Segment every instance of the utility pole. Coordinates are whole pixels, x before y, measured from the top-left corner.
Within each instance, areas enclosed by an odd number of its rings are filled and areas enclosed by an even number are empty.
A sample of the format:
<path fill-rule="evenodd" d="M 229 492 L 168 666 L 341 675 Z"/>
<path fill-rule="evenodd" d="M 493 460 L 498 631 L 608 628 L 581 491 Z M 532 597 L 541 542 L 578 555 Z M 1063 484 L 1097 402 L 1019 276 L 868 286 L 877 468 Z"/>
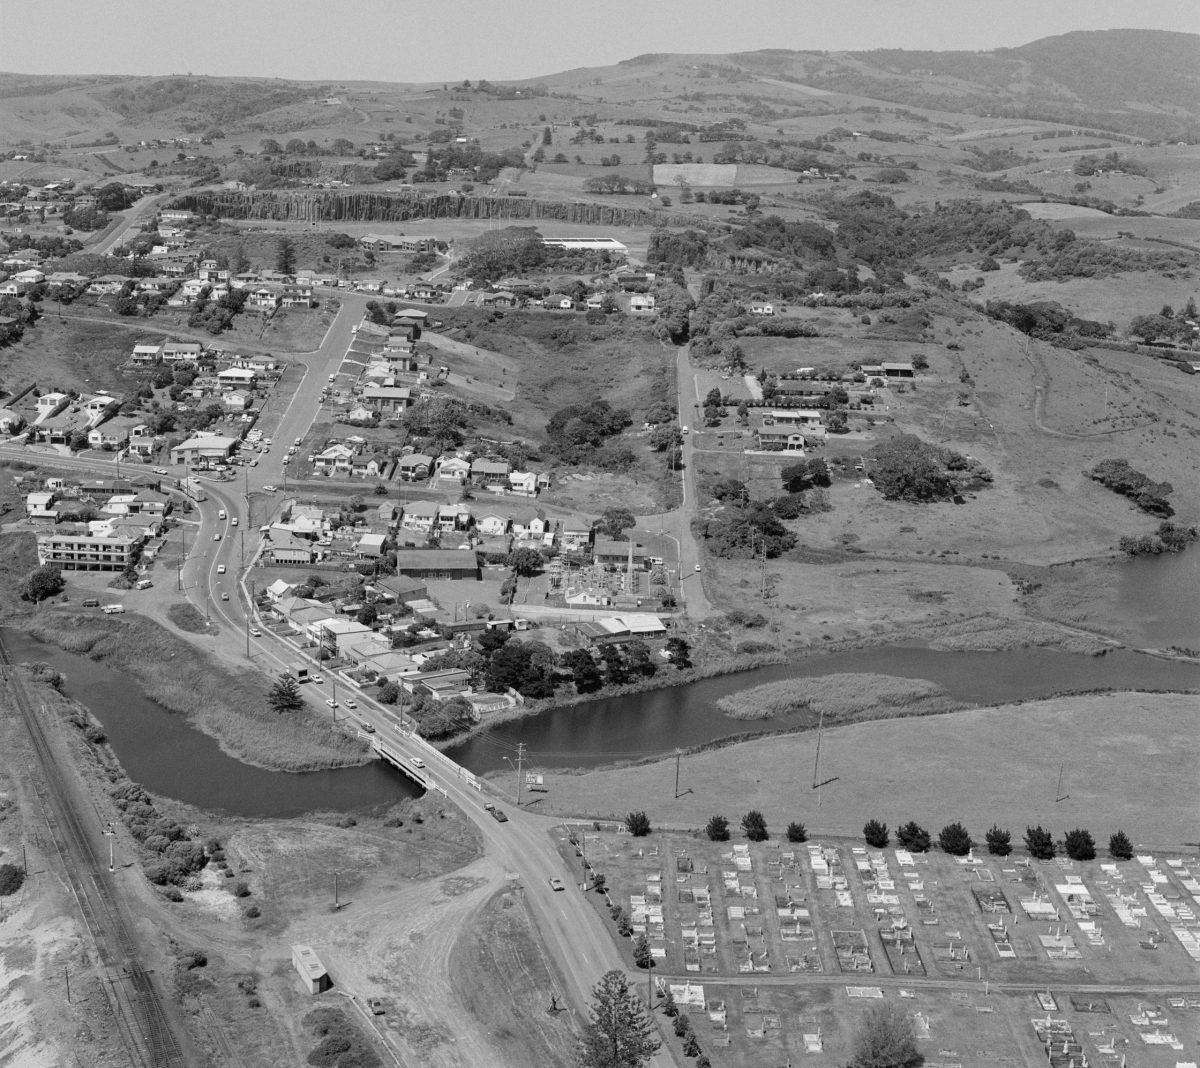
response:
<path fill-rule="evenodd" d="M 109 840 L 110 850 L 110 856 L 109 869 L 110 873 L 115 872 L 114 853 L 114 840 L 116 833 L 111 821 L 103 833 Z"/>
<path fill-rule="evenodd" d="M 334 908 L 336 911 L 339 907 L 338 884 L 338 872 L 334 871 L 333 875 L 334 885 Z"/>
<path fill-rule="evenodd" d="M 681 750 L 676 749 L 675 784 L 674 795 L 677 800 L 679 796 L 680 761 L 681 763 Z"/>
<path fill-rule="evenodd" d="M 71 1004 L 71 996 L 69 978 L 69 967 L 64 964 L 64 973 L 66 984 L 66 993 L 68 1004 Z"/>
<path fill-rule="evenodd" d="M 246 655 L 247 659 L 251 659 L 250 640 L 250 616 L 248 611 L 247 613 L 245 623 L 245 631 Z"/>
<path fill-rule="evenodd" d="M 519 809 L 521 802 L 522 780 L 522 764 L 525 753 L 525 743 L 518 743 L 516 772 L 517 772 L 516 804 Z"/>
<path fill-rule="evenodd" d="M 181 542 L 181 553 L 177 569 L 177 590 L 182 592 L 182 568 L 186 559 L 186 529 L 182 518 L 180 522 Z"/>

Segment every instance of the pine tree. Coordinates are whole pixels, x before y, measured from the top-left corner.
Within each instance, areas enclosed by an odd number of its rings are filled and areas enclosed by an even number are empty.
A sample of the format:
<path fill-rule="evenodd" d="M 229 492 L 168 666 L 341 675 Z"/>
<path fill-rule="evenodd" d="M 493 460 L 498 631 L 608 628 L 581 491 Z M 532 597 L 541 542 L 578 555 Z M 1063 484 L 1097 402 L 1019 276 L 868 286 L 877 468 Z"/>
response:
<path fill-rule="evenodd" d="M 1054 859 L 1056 848 L 1051 834 L 1039 825 L 1035 827 L 1028 827 L 1025 837 L 1025 844 L 1030 856 L 1034 859 L 1045 860 Z"/>
<path fill-rule="evenodd" d="M 790 822 L 786 829 L 786 838 L 789 843 L 803 843 L 807 841 L 807 831 L 804 824 L 799 822 Z"/>
<path fill-rule="evenodd" d="M 1118 830 L 1110 837 L 1108 849 L 1112 858 L 1118 860 L 1128 860 L 1133 858 L 1133 847 L 1131 841 L 1123 830 Z"/>
<path fill-rule="evenodd" d="M 765 841 L 769 837 L 764 817 L 759 810 L 751 810 L 742 817 L 741 826 L 748 839 L 752 841 Z"/>
<path fill-rule="evenodd" d="M 709 820 L 706 826 L 706 833 L 709 839 L 713 841 L 726 841 L 730 838 L 729 829 L 729 823 L 726 817 L 719 815 L 713 815 Z"/>
<path fill-rule="evenodd" d="M 931 843 L 931 837 L 928 832 L 913 821 L 909 822 L 896 830 L 897 843 L 908 851 L 923 853 L 929 850 Z"/>
<path fill-rule="evenodd" d="M 304 702 L 296 679 L 291 675 L 285 672 L 280 675 L 277 681 L 268 694 L 268 701 L 272 709 L 278 713 L 295 711 L 303 707 Z"/>
<path fill-rule="evenodd" d="M 655 1028 L 640 1000 L 630 991 L 627 979 L 621 971 L 615 970 L 605 974 L 594 988 L 589 1022 L 584 1026 L 578 1049 L 580 1068 L 643 1068 L 661 1045 L 655 1034 Z"/>
<path fill-rule="evenodd" d="M 869 1009 L 861 1029 L 855 1039 L 851 1068 L 902 1068 L 920 1063 L 921 1058 L 917 1050 L 915 1028 L 911 1017 L 897 1006 L 886 1004 Z"/>
<path fill-rule="evenodd" d="M 865 825 L 863 831 L 865 841 L 870 847 L 882 849 L 889 844 L 889 833 L 887 825 L 875 819 L 871 819 Z"/>
<path fill-rule="evenodd" d="M 653 962 L 649 944 L 645 934 L 640 934 L 637 939 L 634 945 L 633 954 L 634 963 L 638 968 L 647 969 L 653 967 Z"/>
<path fill-rule="evenodd" d="M 284 237 L 279 240 L 276 255 L 276 269 L 279 273 L 290 276 L 294 274 L 296 261 L 294 244 L 289 238 Z"/>
<path fill-rule="evenodd" d="M 998 856 L 1007 856 L 1012 852 L 1011 839 L 1011 834 L 1008 830 L 1000 829 L 995 823 L 988 831 L 985 836 L 988 848 L 990 854 Z"/>
<path fill-rule="evenodd" d="M 635 837 L 646 836 L 651 833 L 651 825 L 648 817 L 644 811 L 635 811 L 628 814 L 625 821 L 628 833 Z"/>
<path fill-rule="evenodd" d="M 1072 860 L 1083 861 L 1095 859 L 1096 853 L 1094 838 L 1089 831 L 1077 828 L 1065 834 L 1065 846 L 1067 854 Z"/>
<path fill-rule="evenodd" d="M 957 856 L 965 856 L 971 852 L 974 844 L 968 832 L 960 822 L 955 822 L 942 828 L 939 834 L 939 846 L 946 853 Z"/>

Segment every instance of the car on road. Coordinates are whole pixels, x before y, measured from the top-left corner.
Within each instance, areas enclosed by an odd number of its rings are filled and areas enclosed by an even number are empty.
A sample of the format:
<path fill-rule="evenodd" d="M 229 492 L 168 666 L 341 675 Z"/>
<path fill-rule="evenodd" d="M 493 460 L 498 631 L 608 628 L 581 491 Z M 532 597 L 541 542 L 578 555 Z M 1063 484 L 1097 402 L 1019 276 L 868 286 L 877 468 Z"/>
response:
<path fill-rule="evenodd" d="M 239 524 L 239 518 L 236 516 L 234 516 L 231 521 L 232 526 L 237 527 Z"/>
<path fill-rule="evenodd" d="M 376 729 L 371 723 L 367 722 L 362 722 L 361 727 L 362 731 L 366 733 L 371 734 L 375 733 Z"/>
<path fill-rule="evenodd" d="M 335 709 L 339 706 L 337 701 L 332 698 L 329 698 L 324 701 L 328 706 Z"/>
<path fill-rule="evenodd" d="M 357 701 L 352 698 L 345 700 L 345 706 L 352 709 L 357 708 Z"/>
<path fill-rule="evenodd" d="M 485 808 L 497 822 L 508 822 L 508 817 L 504 812 L 493 804 L 489 804 L 485 806 Z"/>
<path fill-rule="evenodd" d="M 273 493 L 277 492 L 277 487 L 273 485 L 264 485 L 262 488 L 264 492 Z"/>
<path fill-rule="evenodd" d="M 561 879 L 557 877 L 550 877 L 549 882 L 552 889 L 557 892 L 565 890 L 565 886 Z"/>
<path fill-rule="evenodd" d="M 373 1015 L 382 1015 L 386 1012 L 383 1003 L 379 998 L 372 997 L 367 999 L 367 1005 Z"/>
<path fill-rule="evenodd" d="M 699 572 L 703 569 L 702 568 L 701 564 L 696 564 L 694 568 L 695 572 Z"/>
<path fill-rule="evenodd" d="M 168 469 L 159 468 L 155 468 L 153 471 L 154 474 L 161 476 L 165 476 L 169 475 Z"/>
<path fill-rule="evenodd" d="M 269 446 L 273 444 L 273 439 L 269 438 L 264 438 L 264 445 Z"/>
<path fill-rule="evenodd" d="M 424 760 L 418 757 L 410 757 L 410 763 L 415 767 L 419 769 L 424 769 L 426 766 Z"/>
<path fill-rule="evenodd" d="M 230 598 L 228 592 L 222 592 L 219 598 L 223 601 L 228 601 Z"/>
<path fill-rule="evenodd" d="M 213 538 L 214 541 L 219 541 L 223 538 L 220 531 L 214 533 Z"/>
<path fill-rule="evenodd" d="M 318 684 L 323 684 L 324 680 L 322 675 L 317 674 L 311 675 L 311 681 Z"/>
<path fill-rule="evenodd" d="M 262 632 L 257 628 L 252 628 L 250 631 L 251 636 L 256 637 L 262 637 Z"/>
<path fill-rule="evenodd" d="M 258 460 L 256 459 L 251 459 L 249 462 L 249 466 L 253 467 L 258 465 Z"/>
<path fill-rule="evenodd" d="M 219 564 L 217 570 L 218 575 L 222 575 L 226 573 L 226 564 Z"/>

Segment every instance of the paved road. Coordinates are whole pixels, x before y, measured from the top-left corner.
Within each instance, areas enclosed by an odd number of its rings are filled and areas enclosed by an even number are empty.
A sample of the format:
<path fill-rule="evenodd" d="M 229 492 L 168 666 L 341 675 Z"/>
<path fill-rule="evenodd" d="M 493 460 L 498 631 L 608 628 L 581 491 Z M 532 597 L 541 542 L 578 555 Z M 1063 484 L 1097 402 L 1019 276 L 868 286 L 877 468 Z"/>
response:
<path fill-rule="evenodd" d="M 681 587 L 687 615 L 695 619 L 707 618 L 718 613 L 706 596 L 697 566 L 703 567 L 704 558 L 701 547 L 692 530 L 691 521 L 696 513 L 695 438 L 696 420 L 700 417 L 698 388 L 690 364 L 690 346 L 678 347 L 676 355 L 676 367 L 680 428 L 689 430 L 683 435 L 680 458 L 680 474 L 682 499 L 680 508 L 665 515 L 664 519 L 679 547 Z"/>
<path fill-rule="evenodd" d="M 138 229 L 158 210 L 160 204 L 176 195 L 175 193 L 170 193 L 143 197 L 128 211 L 123 221 L 113 231 L 103 238 L 93 247 L 84 250 L 101 255 L 108 255 L 128 237 L 133 230 Z"/>

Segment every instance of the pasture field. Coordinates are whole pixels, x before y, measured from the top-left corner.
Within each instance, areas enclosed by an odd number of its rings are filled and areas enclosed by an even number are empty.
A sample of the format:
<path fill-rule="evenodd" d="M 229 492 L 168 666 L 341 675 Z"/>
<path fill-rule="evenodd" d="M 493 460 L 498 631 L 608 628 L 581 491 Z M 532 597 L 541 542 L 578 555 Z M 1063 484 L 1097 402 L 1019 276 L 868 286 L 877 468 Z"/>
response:
<path fill-rule="evenodd" d="M 771 736 L 683 756 L 678 799 L 672 797 L 674 759 L 575 774 L 547 773 L 550 792 L 539 808 L 561 815 L 623 816 L 629 810 L 644 809 L 655 825 L 698 828 L 716 811 L 733 817 L 754 807 L 778 834 L 791 819 L 806 823 L 810 835 L 858 836 L 866 820 L 877 817 L 893 826 L 910 819 L 936 829 L 957 818 L 978 838 L 993 822 L 1017 832 L 1037 823 L 1059 834 L 1077 826 L 1090 829 L 1099 842 L 1121 827 L 1141 849 L 1179 851 L 1195 840 L 1194 814 L 1177 800 L 1183 783 L 1194 783 L 1200 747 L 1195 695 L 1120 693 L 1075 696 L 926 717 L 862 723 L 823 732 L 821 766 L 825 776 L 839 776 L 819 792 L 809 789 L 817 739 L 815 732 Z M 1056 776 L 1064 759 L 1069 800 L 1055 803 Z"/>

